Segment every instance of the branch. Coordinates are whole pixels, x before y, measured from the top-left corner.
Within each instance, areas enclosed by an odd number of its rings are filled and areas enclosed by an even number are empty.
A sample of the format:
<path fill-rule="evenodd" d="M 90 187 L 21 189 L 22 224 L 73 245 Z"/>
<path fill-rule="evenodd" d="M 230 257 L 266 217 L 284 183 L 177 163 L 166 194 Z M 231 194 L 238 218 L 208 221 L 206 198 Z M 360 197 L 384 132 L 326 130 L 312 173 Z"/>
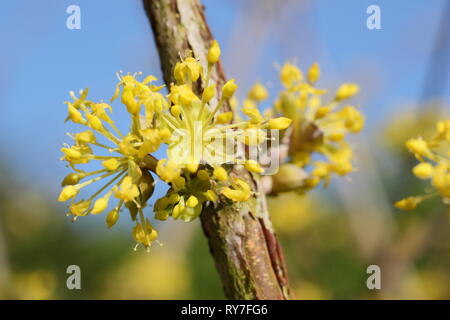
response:
<path fill-rule="evenodd" d="M 223 284 L 226 296 L 231 299 L 285 299 L 292 298 L 289 288 L 285 266 L 281 248 L 273 229 L 267 209 L 265 195 L 261 190 L 258 178 L 244 169 L 235 168 L 232 174 L 246 181 L 252 188 L 254 196 L 244 204 L 229 204 L 215 203 L 205 207 L 201 215 L 202 225 Z M 187 50 L 191 50 L 194 56 L 206 68 L 206 55 L 213 38 L 204 16 L 204 8 L 198 0 L 143 0 L 144 6 L 151 24 L 160 58 L 165 81 L 168 86 L 173 82 L 173 69 L 175 64 L 179 59 L 179 54 L 183 54 Z M 211 75 L 212 80 L 217 83 L 217 87 L 221 87 L 226 81 L 222 65 L 218 62 Z M 223 111 L 231 110 L 228 104 L 224 104 Z M 196 88 L 200 88 L 203 84 L 199 82 Z"/>

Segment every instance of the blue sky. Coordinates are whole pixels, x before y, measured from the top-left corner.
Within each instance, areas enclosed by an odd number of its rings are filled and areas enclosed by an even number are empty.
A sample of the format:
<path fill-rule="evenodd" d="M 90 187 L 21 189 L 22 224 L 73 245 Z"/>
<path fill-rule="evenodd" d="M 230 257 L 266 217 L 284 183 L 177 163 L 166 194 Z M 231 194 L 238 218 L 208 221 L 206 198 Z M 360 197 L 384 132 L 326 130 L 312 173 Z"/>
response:
<path fill-rule="evenodd" d="M 65 124 L 66 108 L 62 101 L 68 100 L 68 91 L 89 87 L 91 99 L 110 99 L 116 83 L 115 71 L 121 70 L 133 72 L 140 71 L 160 77 L 160 67 L 150 28 L 140 1 L 87 1 L 43 0 L 39 1 L 9 1 L 4 3 L 0 12 L 2 48 L 0 55 L 0 111 L 0 150 L 2 159 L 17 171 L 17 179 L 30 182 L 38 188 L 45 188 L 56 196 L 59 190 L 59 181 L 68 171 L 59 159 L 62 142 L 69 142 L 66 131 L 75 131 L 76 127 Z M 241 89 L 247 89 L 254 80 L 260 80 L 271 88 L 272 97 L 276 94 L 278 77 L 274 63 L 281 64 L 285 61 L 295 59 L 302 68 L 307 68 L 314 60 L 321 64 L 323 78 L 319 85 L 332 88 L 345 81 L 356 81 L 362 85 L 361 99 L 357 101 L 363 108 L 368 120 L 368 130 L 374 130 L 396 110 L 405 103 L 417 100 L 421 95 L 425 69 L 429 61 L 437 26 L 446 0 L 403 0 L 377 1 L 353 0 L 331 1 L 323 0 L 310 2 L 305 9 L 300 4 L 306 1 L 287 1 L 268 9 L 263 6 L 268 1 L 227 1 L 205 0 L 207 18 L 214 34 L 221 44 L 226 73 L 230 77 L 236 77 Z M 368 30 L 366 26 L 366 7 L 375 3 L 381 7 L 382 30 Z M 67 30 L 66 25 L 66 9 L 71 3 L 81 7 L 81 30 Z M 126 113 L 115 108 L 115 118 L 126 118 Z M 449 99 L 450 91 L 440 93 Z M 126 127 L 126 122 L 119 121 L 119 126 Z"/>

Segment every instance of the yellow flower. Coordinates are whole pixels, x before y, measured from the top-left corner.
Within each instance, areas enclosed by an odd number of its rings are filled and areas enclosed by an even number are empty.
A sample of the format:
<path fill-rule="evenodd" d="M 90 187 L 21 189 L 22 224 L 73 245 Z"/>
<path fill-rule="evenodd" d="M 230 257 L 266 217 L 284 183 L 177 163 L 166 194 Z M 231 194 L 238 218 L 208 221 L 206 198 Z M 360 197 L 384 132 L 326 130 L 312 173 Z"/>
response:
<path fill-rule="evenodd" d="M 259 173 L 263 170 L 256 161 L 245 161 L 236 152 L 237 147 L 245 148 L 244 144 L 259 147 L 262 142 L 271 138 L 265 132 L 267 128 L 281 130 L 290 124 L 291 120 L 283 117 L 271 120 L 269 112 L 263 117 L 256 107 L 257 103 L 267 98 L 268 92 L 260 83 L 254 86 L 242 111 L 249 118 L 244 120 L 237 113 L 234 96 L 237 86 L 233 78 L 216 90 L 216 84 L 211 82 L 212 67 L 220 59 L 220 47 L 215 40 L 207 54 L 208 63 L 206 73 L 198 60 L 189 53 L 175 65 L 174 72 L 175 83 L 171 85 L 167 96 L 159 91 L 164 87 L 152 84 L 158 79 L 150 75 L 140 80 L 141 73 L 129 74 L 117 74 L 119 80 L 109 104 L 102 101 L 95 102 L 88 99 L 88 89 L 80 91 L 79 97 L 70 92 L 73 101 L 67 102 L 68 114 L 66 119 L 84 127 L 84 131 L 69 135 L 74 141 L 73 145 L 65 145 L 61 148 L 62 158 L 74 171 L 63 179 L 59 201 L 72 200 L 69 206 L 69 212 L 74 218 L 105 212 L 110 204 L 115 207 L 106 214 L 106 224 L 109 229 L 118 221 L 122 207 L 126 208 L 135 224 L 133 235 L 136 241 L 148 248 L 156 238 L 157 233 L 143 213 L 154 190 L 154 173 L 169 185 L 168 193 L 154 203 L 155 219 L 166 220 L 169 216 L 189 222 L 199 216 L 205 203 L 209 201 L 216 202 L 220 193 L 234 201 L 246 201 L 251 195 L 250 187 L 242 180 L 229 178 L 227 171 L 229 166 L 243 164 L 248 170 Z M 130 122 L 127 133 L 119 130 L 112 119 L 114 103 L 121 103 L 130 116 Z M 87 199 L 77 200 L 81 189 L 102 181 Z M 89 172 L 81 170 L 77 166 L 98 161 L 98 168 Z M 157 159 L 154 155 L 164 144 L 167 149 L 167 158 Z M 228 99 L 233 111 L 221 112 Z M 200 79 L 205 89 L 198 93 L 197 86 Z M 290 70 L 290 78 L 297 79 L 295 70 Z M 214 99 L 216 93 L 222 91 L 221 99 Z M 118 199 L 113 205 L 111 195 Z"/>
<path fill-rule="evenodd" d="M 228 180 L 228 175 L 225 169 L 224 168 L 219 166 L 214 169 L 213 174 L 216 179 L 220 181 L 224 181 Z"/>
<path fill-rule="evenodd" d="M 156 172 L 161 179 L 167 182 L 171 182 L 173 181 L 180 176 L 180 168 L 174 161 L 165 159 L 162 159 L 157 162 Z"/>
<path fill-rule="evenodd" d="M 406 198 L 401 200 L 395 203 L 395 207 L 399 209 L 406 210 L 411 210 L 415 209 L 417 205 L 420 201 L 420 199 L 416 197 L 408 197 Z"/>
<path fill-rule="evenodd" d="M 120 163 L 117 159 L 114 158 L 110 158 L 110 159 L 103 161 L 102 164 L 105 168 L 111 171 L 114 171 L 119 167 Z"/>
<path fill-rule="evenodd" d="M 222 98 L 223 100 L 227 100 L 231 98 L 236 90 L 237 89 L 237 85 L 235 83 L 235 79 L 230 79 L 232 80 L 227 81 L 223 87 L 222 90 Z"/>
<path fill-rule="evenodd" d="M 94 206 L 91 212 L 93 214 L 98 214 L 102 212 L 107 208 L 108 204 L 108 198 L 104 197 L 105 198 L 100 198 L 95 201 Z"/>
<path fill-rule="evenodd" d="M 126 202 L 132 201 L 137 197 L 139 196 L 139 190 L 137 186 L 132 182 L 132 177 L 130 176 L 126 176 L 123 180 L 121 184 L 119 189 L 117 189 L 115 193 L 115 197 L 123 200 Z"/>
<path fill-rule="evenodd" d="M 214 97 L 215 93 L 215 85 L 212 85 L 208 87 L 203 91 L 202 97 L 202 101 L 206 103 L 208 102 Z"/>
<path fill-rule="evenodd" d="M 112 210 L 107 214 L 107 215 L 106 219 L 107 227 L 110 228 L 115 225 L 119 218 L 119 213 L 117 209 L 116 208 Z"/>
<path fill-rule="evenodd" d="M 218 124 L 225 124 L 231 122 L 233 116 L 232 112 L 225 112 L 227 113 L 222 113 L 217 116 L 215 123 Z"/>
<path fill-rule="evenodd" d="M 75 134 L 75 139 L 76 143 L 81 144 L 88 143 L 95 144 L 96 142 L 96 138 L 94 133 L 90 130 L 88 130 Z"/>
<path fill-rule="evenodd" d="M 357 84 L 353 83 L 343 83 L 339 88 L 336 93 L 335 100 L 338 101 L 345 100 L 350 98 L 357 94 L 359 91 L 359 87 Z"/>
<path fill-rule="evenodd" d="M 221 50 L 217 41 L 215 40 L 214 40 L 209 50 L 208 49 L 207 59 L 209 64 L 215 64 L 219 60 L 221 52 Z"/>
<path fill-rule="evenodd" d="M 318 64 L 317 63 L 313 63 L 308 71 L 308 80 L 311 84 L 315 84 L 319 78 L 320 74 L 320 68 Z"/>
<path fill-rule="evenodd" d="M 245 201 L 249 199 L 251 195 L 251 191 L 249 185 L 244 181 L 240 179 L 236 178 L 232 181 L 232 183 L 233 189 L 229 187 L 225 187 L 222 191 L 222 194 L 228 198 L 234 201 L 241 201 L 239 202 Z"/>
<path fill-rule="evenodd" d="M 450 153 L 448 150 L 450 141 L 448 133 L 450 129 L 450 120 L 444 120 L 437 123 L 434 136 L 428 140 L 421 138 L 415 138 L 407 140 L 406 144 L 406 148 L 416 156 L 421 162 L 414 167 L 412 171 L 414 175 L 420 179 L 430 179 L 431 185 L 435 190 L 435 192 L 431 192 L 421 196 L 411 197 L 406 198 L 395 203 L 395 206 L 400 209 L 410 210 L 415 208 L 422 201 L 435 196 L 439 195 L 444 199 L 444 203 L 448 203 L 450 196 Z"/>
<path fill-rule="evenodd" d="M 287 88 L 289 88 L 299 83 L 303 80 L 303 75 L 301 71 L 295 65 L 288 63 L 286 63 L 282 68 L 280 72 L 280 78 L 283 85 Z"/>
<path fill-rule="evenodd" d="M 144 222 L 144 226 L 140 223 L 136 223 L 136 225 L 133 229 L 132 233 L 134 238 L 137 242 L 142 244 L 146 247 L 149 247 L 152 243 L 157 238 L 158 234 L 158 232 L 151 225 L 148 219 Z"/>
<path fill-rule="evenodd" d="M 82 124 L 86 122 L 81 113 L 69 102 L 68 103 L 68 112 L 69 114 L 68 119 L 69 117 L 71 121 L 75 123 L 79 123 Z"/>
<path fill-rule="evenodd" d="M 89 200 L 82 200 L 78 202 L 72 202 L 72 203 L 69 208 L 72 215 L 76 217 L 80 216 L 84 216 L 88 214 L 89 212 L 89 208 L 91 204 L 91 201 Z"/>
<path fill-rule="evenodd" d="M 244 164 L 245 168 L 250 171 L 257 173 L 262 173 L 264 171 L 260 165 L 254 160 L 247 160 Z"/>
<path fill-rule="evenodd" d="M 77 187 L 70 185 L 63 188 L 65 189 L 62 190 L 58 199 L 58 201 L 63 202 L 68 200 L 74 197 L 78 194 L 79 189 Z"/>
<path fill-rule="evenodd" d="M 197 206 L 198 202 L 199 203 L 198 199 L 194 196 L 190 196 L 186 202 L 186 205 L 189 207 L 193 208 L 193 207 Z"/>
<path fill-rule="evenodd" d="M 413 172 L 415 176 L 421 179 L 426 179 L 430 178 L 433 174 L 433 166 L 429 163 L 420 163 L 413 168 Z"/>
<path fill-rule="evenodd" d="M 280 80 L 286 89 L 281 92 L 272 110 L 274 114 L 280 114 L 286 117 L 275 118 L 268 121 L 268 127 L 281 130 L 291 126 L 290 130 L 288 154 L 290 163 L 299 166 L 306 177 L 302 178 L 303 182 L 300 187 L 295 186 L 294 188 L 306 189 L 316 187 L 322 180 L 327 187 L 333 174 L 344 176 L 353 171 L 352 159 L 353 155 L 351 149 L 346 140 L 347 134 L 360 132 L 364 126 L 364 117 L 360 111 L 352 106 L 342 106 L 341 103 L 357 94 L 360 87 L 354 83 L 344 83 L 338 88 L 335 98 L 329 102 L 324 102 L 323 96 L 327 91 L 314 87 L 320 75 L 320 69 L 318 64 L 314 63 L 308 71 L 306 81 L 301 70 L 289 62 L 280 69 Z M 317 160 L 312 167 L 310 162 L 313 157 Z"/>
<path fill-rule="evenodd" d="M 280 117 L 278 118 L 277 118 L 269 120 L 269 128 L 272 129 L 281 130 L 285 129 L 290 126 L 290 125 L 292 122 L 292 120 L 288 118 L 284 117 Z"/>
<path fill-rule="evenodd" d="M 205 181 L 209 180 L 209 175 L 207 171 L 205 170 L 200 170 L 197 172 L 197 176 L 200 180 Z"/>
<path fill-rule="evenodd" d="M 206 198 L 206 199 L 210 201 L 215 202 L 217 201 L 217 194 L 212 190 L 208 190 L 203 193 L 203 194 Z"/>
<path fill-rule="evenodd" d="M 406 146 L 409 151 L 413 153 L 418 157 L 422 157 L 423 156 L 432 158 L 433 157 L 431 152 L 429 149 L 427 141 L 421 138 L 416 138 L 418 139 L 410 139 L 406 142 Z"/>
<path fill-rule="evenodd" d="M 261 83 L 257 82 L 250 90 L 248 94 L 248 98 L 255 101 L 259 102 L 267 99 L 268 95 L 268 91 L 267 90 Z"/>

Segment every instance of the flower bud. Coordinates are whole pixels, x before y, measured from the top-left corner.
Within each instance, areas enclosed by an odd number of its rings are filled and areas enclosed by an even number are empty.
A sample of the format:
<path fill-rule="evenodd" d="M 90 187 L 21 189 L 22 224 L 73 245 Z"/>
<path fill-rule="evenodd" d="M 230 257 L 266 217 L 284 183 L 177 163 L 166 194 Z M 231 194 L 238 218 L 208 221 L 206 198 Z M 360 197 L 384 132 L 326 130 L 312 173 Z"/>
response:
<path fill-rule="evenodd" d="M 248 94 L 248 98 L 259 102 L 264 100 L 267 99 L 268 95 L 267 89 L 262 84 L 258 82 L 251 88 Z"/>
<path fill-rule="evenodd" d="M 68 200 L 71 198 L 75 197 L 78 193 L 79 189 L 74 186 L 70 185 L 64 187 L 60 194 L 59 198 L 58 199 L 59 202 L 63 202 Z"/>
<path fill-rule="evenodd" d="M 210 201 L 215 202 L 217 201 L 217 194 L 212 190 L 208 190 L 202 194 L 206 197 L 206 199 Z"/>
<path fill-rule="evenodd" d="M 198 163 L 191 163 L 186 165 L 186 169 L 191 173 L 196 173 L 198 169 L 199 165 Z"/>
<path fill-rule="evenodd" d="M 60 150 L 69 158 L 76 159 L 80 159 L 82 157 L 82 153 L 79 151 L 72 148 L 61 148 Z"/>
<path fill-rule="evenodd" d="M 215 85 L 211 85 L 204 89 L 202 95 L 202 101 L 206 103 L 207 102 L 208 102 L 214 97 L 215 93 Z"/>
<path fill-rule="evenodd" d="M 430 178 L 433 174 L 434 169 L 432 165 L 429 163 L 420 163 L 413 168 L 413 174 L 417 177 L 421 179 L 426 179 Z"/>
<path fill-rule="evenodd" d="M 394 204 L 396 208 L 403 210 L 411 210 L 415 209 L 418 203 L 420 203 L 420 199 L 416 197 L 408 197 L 399 201 Z"/>
<path fill-rule="evenodd" d="M 315 84 L 319 78 L 320 74 L 320 69 L 318 64 L 317 63 L 313 63 L 310 68 L 308 72 L 308 80 L 311 84 Z"/>
<path fill-rule="evenodd" d="M 338 89 L 336 93 L 335 100 L 339 101 L 351 98 L 359 92 L 359 87 L 357 84 L 353 83 L 343 83 Z"/>
<path fill-rule="evenodd" d="M 284 117 L 280 117 L 273 119 L 269 120 L 269 129 L 281 130 L 285 129 L 290 126 L 290 125 L 292 122 L 292 120 L 288 118 Z"/>
<path fill-rule="evenodd" d="M 107 208 L 108 204 L 108 200 L 106 197 L 102 197 L 102 198 L 97 199 L 94 204 L 93 208 L 91 212 L 93 214 L 98 214 L 102 212 Z"/>
<path fill-rule="evenodd" d="M 197 176 L 200 180 L 205 181 L 209 180 L 209 176 L 207 171 L 202 169 L 197 172 Z"/>
<path fill-rule="evenodd" d="M 292 64 L 288 63 L 286 63 L 282 68 L 280 72 L 280 79 L 283 85 L 287 88 L 289 88 L 296 84 L 300 83 L 302 81 L 303 77 L 302 73 L 297 67 Z"/>
<path fill-rule="evenodd" d="M 199 203 L 197 198 L 195 196 L 191 195 L 186 202 L 186 204 L 187 206 L 192 208 L 196 206 L 197 206 L 198 202 Z"/>
<path fill-rule="evenodd" d="M 86 117 L 88 121 L 89 126 L 93 129 L 97 131 L 103 131 L 103 125 L 100 119 L 96 116 L 89 113 L 86 113 Z"/>
<path fill-rule="evenodd" d="M 179 105 L 176 104 L 174 105 L 170 108 L 170 113 L 175 117 L 179 117 L 181 113 L 181 109 Z"/>
<path fill-rule="evenodd" d="M 252 172 L 258 173 L 262 173 L 264 171 L 260 165 L 254 160 L 248 160 L 244 163 L 244 167 L 248 170 Z"/>
<path fill-rule="evenodd" d="M 169 215 L 169 212 L 166 210 L 160 210 L 155 212 L 155 219 L 162 221 L 168 220 L 167 219 Z"/>
<path fill-rule="evenodd" d="M 67 117 L 75 123 L 79 123 L 81 124 L 85 121 L 84 120 L 81 113 L 70 103 L 68 103 L 68 110 L 69 116 Z"/>
<path fill-rule="evenodd" d="M 407 149 L 415 154 L 422 156 L 426 156 L 430 154 L 430 151 L 428 145 L 426 141 L 420 138 L 416 139 L 409 139 L 406 143 L 406 145 Z"/>
<path fill-rule="evenodd" d="M 112 158 L 107 160 L 106 160 L 102 162 L 102 164 L 107 170 L 112 171 L 116 170 L 119 166 L 120 164 L 121 163 L 114 158 Z"/>
<path fill-rule="evenodd" d="M 219 166 L 215 168 L 213 172 L 213 176 L 218 180 L 220 181 L 224 181 L 228 180 L 228 175 L 226 171 L 223 167 Z"/>
<path fill-rule="evenodd" d="M 61 184 L 61 186 L 74 185 L 78 183 L 81 179 L 85 177 L 85 174 L 81 173 L 70 173 L 70 174 L 66 176 L 63 180 Z"/>
<path fill-rule="evenodd" d="M 236 90 L 238 86 L 235 83 L 235 79 L 230 79 L 232 80 L 227 81 L 223 87 L 222 90 L 222 99 L 227 100 L 231 98 Z"/>
<path fill-rule="evenodd" d="M 217 124 L 225 124 L 231 122 L 233 116 L 232 112 L 224 112 L 226 113 L 222 113 L 217 116 L 215 122 Z"/>
<path fill-rule="evenodd" d="M 209 50 L 208 49 L 207 59 L 209 64 L 215 64 L 219 60 L 221 52 L 220 46 L 216 40 L 214 40 Z"/>

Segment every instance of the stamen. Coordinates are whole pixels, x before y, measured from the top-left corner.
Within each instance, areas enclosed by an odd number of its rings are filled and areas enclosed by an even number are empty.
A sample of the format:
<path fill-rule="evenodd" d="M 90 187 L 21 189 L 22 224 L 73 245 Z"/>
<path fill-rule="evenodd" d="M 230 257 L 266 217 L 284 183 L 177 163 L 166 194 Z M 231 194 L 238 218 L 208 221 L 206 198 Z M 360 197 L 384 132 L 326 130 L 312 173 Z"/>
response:
<path fill-rule="evenodd" d="M 116 172 L 109 172 L 105 174 L 100 176 L 87 181 L 80 184 L 74 186 L 80 189 L 86 186 L 102 179 L 111 175 L 115 173 Z"/>
<path fill-rule="evenodd" d="M 101 193 L 104 190 L 116 180 L 128 170 L 124 170 L 121 172 L 108 182 L 103 186 L 88 199 L 91 200 Z M 112 193 L 112 188 L 111 190 L 107 193 Z"/>

